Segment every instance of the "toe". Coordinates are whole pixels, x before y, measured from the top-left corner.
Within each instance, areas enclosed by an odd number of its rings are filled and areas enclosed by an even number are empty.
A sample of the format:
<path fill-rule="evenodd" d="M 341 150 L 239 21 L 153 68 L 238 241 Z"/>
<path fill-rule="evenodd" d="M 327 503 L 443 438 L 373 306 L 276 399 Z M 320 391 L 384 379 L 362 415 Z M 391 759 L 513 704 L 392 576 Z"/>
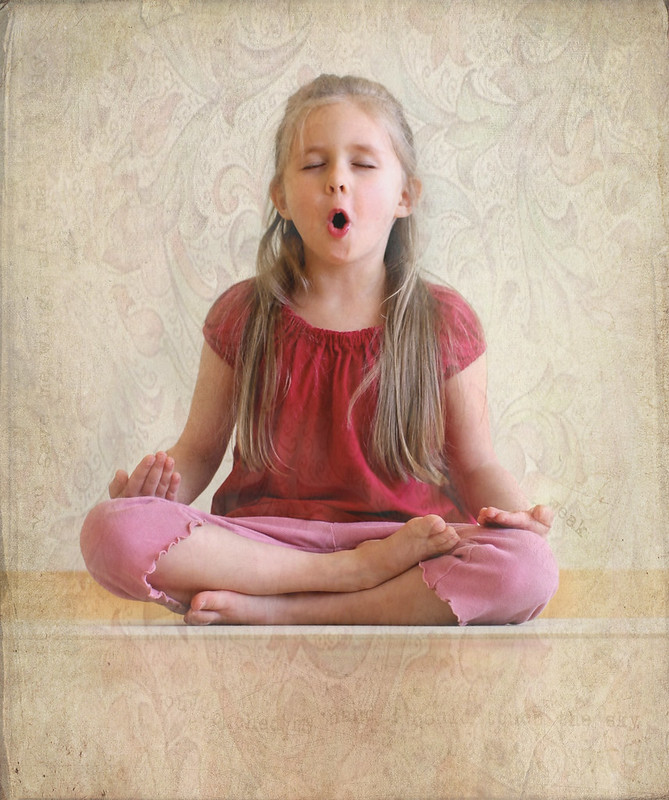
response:
<path fill-rule="evenodd" d="M 447 527 L 446 522 L 438 515 L 431 514 L 424 517 L 423 520 L 424 524 L 428 527 L 429 533 L 433 534 L 445 531 Z"/>
<path fill-rule="evenodd" d="M 212 600 L 211 593 L 207 592 L 200 592 L 191 599 L 190 608 L 194 611 L 200 611 L 212 608 Z"/>
<path fill-rule="evenodd" d="M 199 611 L 189 610 L 184 617 L 184 621 L 187 625 L 194 626 L 205 626 L 207 625 L 221 623 L 222 621 L 219 614 L 214 611 Z"/>
<path fill-rule="evenodd" d="M 184 618 L 186 623 L 195 625 L 218 624 L 224 625 L 241 623 L 244 611 L 243 604 L 241 606 L 239 601 L 247 596 L 233 591 L 222 590 L 200 592 L 192 598 L 190 609 Z"/>
<path fill-rule="evenodd" d="M 451 526 L 447 526 L 443 532 L 441 539 L 442 539 L 442 548 L 444 552 L 452 549 L 460 542 L 460 537 L 455 529 Z"/>

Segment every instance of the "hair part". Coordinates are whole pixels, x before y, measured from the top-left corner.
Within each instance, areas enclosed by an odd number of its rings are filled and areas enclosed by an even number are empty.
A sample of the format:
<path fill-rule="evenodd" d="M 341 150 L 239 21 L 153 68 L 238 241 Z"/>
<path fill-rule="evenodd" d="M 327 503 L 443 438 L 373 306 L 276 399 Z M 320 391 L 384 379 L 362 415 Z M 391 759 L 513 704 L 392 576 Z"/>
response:
<path fill-rule="evenodd" d="M 376 411 L 372 425 L 369 448 L 372 461 L 391 476 L 405 480 L 412 477 L 448 488 L 443 407 L 443 389 L 436 303 L 420 274 L 416 263 L 417 229 L 413 214 L 395 220 L 385 250 L 386 294 L 382 310 L 385 320 L 380 355 L 351 399 L 351 408 L 364 393 L 374 388 L 379 392 Z M 274 207 L 258 249 L 257 272 L 248 320 L 243 334 L 237 369 L 237 438 L 240 455 L 250 469 L 281 469 L 272 439 L 272 424 L 277 398 L 285 388 L 278 386 L 281 361 L 281 344 L 274 335 L 282 305 L 287 303 L 297 290 L 310 288 L 304 267 L 304 252 L 301 238 L 292 221 L 283 219 Z M 353 102 L 384 124 L 403 171 L 406 189 L 414 203 L 420 191 L 413 136 L 400 104 L 383 85 L 354 76 L 322 75 L 290 96 L 275 138 L 275 173 L 270 187 L 280 186 L 293 145 L 311 110 L 339 102 Z"/>

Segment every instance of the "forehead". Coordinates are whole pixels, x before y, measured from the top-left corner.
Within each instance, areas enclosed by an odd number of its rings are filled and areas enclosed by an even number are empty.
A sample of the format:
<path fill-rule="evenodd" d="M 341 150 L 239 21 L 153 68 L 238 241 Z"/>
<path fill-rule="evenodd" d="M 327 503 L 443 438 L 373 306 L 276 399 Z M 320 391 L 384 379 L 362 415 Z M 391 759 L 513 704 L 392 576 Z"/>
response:
<path fill-rule="evenodd" d="M 298 153 L 313 148 L 328 146 L 334 142 L 380 150 L 385 149 L 394 150 L 386 121 L 375 109 L 350 99 L 343 99 L 318 105 L 307 112 L 297 126 L 291 148 L 292 153 Z"/>

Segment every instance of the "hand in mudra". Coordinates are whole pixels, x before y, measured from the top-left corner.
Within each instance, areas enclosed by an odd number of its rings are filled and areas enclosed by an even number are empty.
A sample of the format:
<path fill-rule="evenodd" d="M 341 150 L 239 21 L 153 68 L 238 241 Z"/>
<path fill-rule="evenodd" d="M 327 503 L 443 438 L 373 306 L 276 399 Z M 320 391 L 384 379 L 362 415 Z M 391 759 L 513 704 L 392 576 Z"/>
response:
<path fill-rule="evenodd" d="M 514 528 L 533 532 L 545 538 L 548 534 L 553 523 L 554 513 L 552 509 L 545 505 L 536 505 L 527 511 L 510 512 L 491 507 L 481 508 L 477 521 L 480 526 Z"/>
<path fill-rule="evenodd" d="M 174 460 L 163 451 L 145 456 L 130 476 L 125 470 L 118 470 L 109 486 L 109 496 L 113 499 L 124 497 L 153 496 L 175 501 L 181 479 L 180 473 L 176 472 Z"/>

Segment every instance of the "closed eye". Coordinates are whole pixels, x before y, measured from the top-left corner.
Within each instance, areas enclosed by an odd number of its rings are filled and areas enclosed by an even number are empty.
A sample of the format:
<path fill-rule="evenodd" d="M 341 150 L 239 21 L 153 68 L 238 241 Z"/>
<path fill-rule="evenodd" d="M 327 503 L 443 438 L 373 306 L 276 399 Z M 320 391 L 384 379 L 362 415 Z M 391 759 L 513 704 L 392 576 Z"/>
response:
<path fill-rule="evenodd" d="M 377 165 L 370 163 L 366 163 L 358 162 L 353 164 L 353 166 L 361 168 L 370 169 L 375 169 Z"/>
<path fill-rule="evenodd" d="M 310 170 L 318 168 L 323 166 L 325 165 L 321 162 L 317 162 L 319 163 L 310 163 L 303 166 L 303 170 Z"/>

